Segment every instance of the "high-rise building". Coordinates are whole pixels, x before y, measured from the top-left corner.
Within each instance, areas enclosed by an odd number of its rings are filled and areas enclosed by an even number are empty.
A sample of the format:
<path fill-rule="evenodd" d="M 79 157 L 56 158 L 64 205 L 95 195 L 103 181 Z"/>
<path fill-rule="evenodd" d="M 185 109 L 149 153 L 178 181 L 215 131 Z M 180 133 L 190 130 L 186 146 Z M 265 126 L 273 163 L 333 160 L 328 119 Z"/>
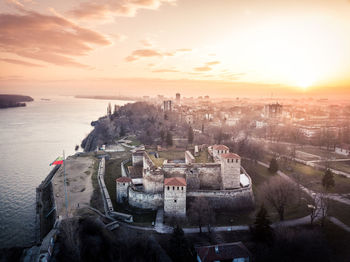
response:
<path fill-rule="evenodd" d="M 180 105 L 181 101 L 181 97 L 180 93 L 176 93 L 176 104 L 179 105 Z"/>

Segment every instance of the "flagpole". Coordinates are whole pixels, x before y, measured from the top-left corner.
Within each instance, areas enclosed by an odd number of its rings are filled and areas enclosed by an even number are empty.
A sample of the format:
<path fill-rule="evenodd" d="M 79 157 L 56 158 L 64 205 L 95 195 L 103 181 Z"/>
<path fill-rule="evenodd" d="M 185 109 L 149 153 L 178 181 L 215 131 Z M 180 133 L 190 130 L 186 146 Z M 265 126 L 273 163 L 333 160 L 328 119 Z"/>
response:
<path fill-rule="evenodd" d="M 63 149 L 63 159 L 64 175 L 64 183 L 65 199 L 66 215 L 67 219 L 68 217 L 68 203 L 67 190 L 66 177 L 65 162 L 65 153 Z"/>

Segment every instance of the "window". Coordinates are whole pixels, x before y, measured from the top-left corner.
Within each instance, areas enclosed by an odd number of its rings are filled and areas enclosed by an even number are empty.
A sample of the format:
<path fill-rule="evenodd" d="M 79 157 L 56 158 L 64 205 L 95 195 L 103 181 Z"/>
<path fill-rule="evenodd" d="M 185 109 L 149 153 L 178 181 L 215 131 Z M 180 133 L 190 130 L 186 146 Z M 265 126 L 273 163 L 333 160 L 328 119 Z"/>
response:
<path fill-rule="evenodd" d="M 238 159 L 236 159 L 236 163 L 238 163 Z"/>
<path fill-rule="evenodd" d="M 183 187 L 181 187 L 181 190 L 183 190 Z"/>
<path fill-rule="evenodd" d="M 175 190 L 175 187 L 173 185 L 173 190 Z"/>
<path fill-rule="evenodd" d="M 123 186 L 125 186 L 125 183 L 123 183 Z"/>
<path fill-rule="evenodd" d="M 179 187 L 177 187 L 177 190 L 179 190 Z"/>
<path fill-rule="evenodd" d="M 227 159 L 227 163 L 229 163 L 229 159 Z"/>
<path fill-rule="evenodd" d="M 171 188 L 168 186 L 167 189 L 168 190 Z"/>
<path fill-rule="evenodd" d="M 178 200 L 174 199 L 174 203 L 178 202 L 176 201 Z"/>

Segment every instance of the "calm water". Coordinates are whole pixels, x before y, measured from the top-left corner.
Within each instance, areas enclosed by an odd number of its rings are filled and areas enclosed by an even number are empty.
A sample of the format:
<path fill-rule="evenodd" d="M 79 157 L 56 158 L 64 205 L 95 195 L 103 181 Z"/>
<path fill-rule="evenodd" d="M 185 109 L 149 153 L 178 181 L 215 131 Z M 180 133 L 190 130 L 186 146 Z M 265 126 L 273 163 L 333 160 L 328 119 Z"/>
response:
<path fill-rule="evenodd" d="M 107 106 L 109 101 L 103 100 L 78 99 L 71 97 L 49 97 L 51 101 L 43 101 L 38 97 L 34 97 L 35 101 L 27 103 L 27 107 L 6 109 L 0 109 L 0 237 L 0 247 L 19 246 L 30 245 L 34 238 L 35 214 L 35 189 L 47 175 L 51 169 L 48 164 L 61 155 L 63 150 L 69 155 L 74 153 L 74 148 L 92 129 L 90 122 L 105 114 Z M 113 100 L 111 104 L 124 105 L 125 101 Z"/>

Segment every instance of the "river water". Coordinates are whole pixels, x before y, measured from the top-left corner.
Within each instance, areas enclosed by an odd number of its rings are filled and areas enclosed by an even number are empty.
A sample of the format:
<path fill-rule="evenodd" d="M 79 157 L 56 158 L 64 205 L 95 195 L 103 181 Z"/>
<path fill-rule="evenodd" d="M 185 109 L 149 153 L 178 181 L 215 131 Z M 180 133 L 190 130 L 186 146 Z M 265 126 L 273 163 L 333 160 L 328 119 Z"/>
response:
<path fill-rule="evenodd" d="M 35 214 L 35 189 L 51 170 L 49 164 L 65 150 L 66 156 L 73 154 L 75 145 L 80 145 L 81 141 L 92 129 L 90 124 L 92 120 L 97 120 L 100 116 L 105 115 L 108 103 L 122 105 L 128 102 L 116 100 L 111 101 L 105 100 L 81 99 L 70 97 L 47 97 L 50 101 L 41 100 L 40 97 L 33 97 L 35 101 L 27 103 L 27 107 L 0 109 L 0 238 L 0 247 L 25 246 L 32 244 L 34 240 Z"/>

